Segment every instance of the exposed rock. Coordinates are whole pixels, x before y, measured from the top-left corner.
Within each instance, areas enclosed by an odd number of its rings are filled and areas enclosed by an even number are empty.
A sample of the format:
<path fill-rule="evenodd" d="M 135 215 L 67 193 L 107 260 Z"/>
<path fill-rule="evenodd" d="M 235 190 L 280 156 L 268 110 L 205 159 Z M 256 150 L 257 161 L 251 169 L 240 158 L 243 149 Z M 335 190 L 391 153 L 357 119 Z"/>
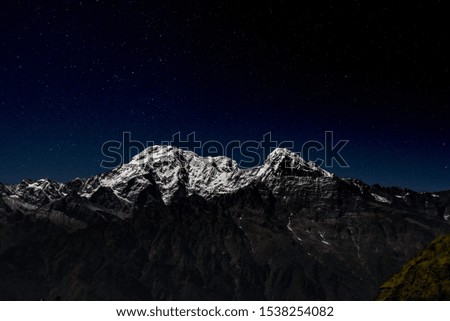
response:
<path fill-rule="evenodd" d="M 325 300 L 374 299 L 380 285 L 436 236 L 449 232 L 450 193 L 417 193 L 407 189 L 370 186 L 353 179 L 341 179 L 285 149 L 274 150 L 262 166 L 241 170 L 233 160 L 223 157 L 200 157 L 194 153 L 167 146 L 154 146 L 135 156 L 131 162 L 112 171 L 83 180 L 79 179 L 63 184 L 47 180 L 27 181 L 8 187 L 0 184 L 0 299 L 38 299 L 161 300 L 172 299 L 231 300 L 235 299 L 306 300 Z"/>

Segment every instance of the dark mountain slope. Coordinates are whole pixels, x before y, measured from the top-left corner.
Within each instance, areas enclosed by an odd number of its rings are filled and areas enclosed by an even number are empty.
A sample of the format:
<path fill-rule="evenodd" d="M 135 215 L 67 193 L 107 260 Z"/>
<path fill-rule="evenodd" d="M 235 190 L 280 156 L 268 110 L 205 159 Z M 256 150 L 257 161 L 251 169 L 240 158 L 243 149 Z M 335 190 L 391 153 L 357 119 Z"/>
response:
<path fill-rule="evenodd" d="M 246 170 L 240 169 L 228 158 L 206 158 L 170 147 L 153 147 L 136 156 L 130 163 L 102 175 L 62 184 L 46 180 L 26 181 L 14 186 L 0 185 L 0 299 L 127 300 L 315 300 L 374 299 L 380 285 L 437 236 L 450 232 L 448 217 L 450 209 L 449 193 L 417 193 L 406 189 L 369 186 L 357 180 L 338 178 L 286 150 L 275 150 L 262 166 Z"/>

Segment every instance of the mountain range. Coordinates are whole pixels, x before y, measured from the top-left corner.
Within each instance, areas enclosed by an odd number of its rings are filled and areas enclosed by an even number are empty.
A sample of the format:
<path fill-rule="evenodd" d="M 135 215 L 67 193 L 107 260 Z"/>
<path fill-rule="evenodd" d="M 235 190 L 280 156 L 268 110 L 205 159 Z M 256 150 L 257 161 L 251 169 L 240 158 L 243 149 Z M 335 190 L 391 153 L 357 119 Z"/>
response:
<path fill-rule="evenodd" d="M 59 183 L 48 179 L 25 180 L 15 185 L 0 184 L 0 299 L 7 300 L 369 300 L 377 298 L 381 285 L 401 270 L 403 265 L 438 236 L 450 233 L 450 192 L 420 193 L 404 188 L 368 185 L 357 179 L 340 178 L 286 149 L 276 148 L 261 166 L 243 169 L 234 161 L 226 157 L 205 157 L 171 146 L 152 146 L 137 155 L 129 162 L 109 172 L 84 179 L 78 178 L 66 183 Z"/>

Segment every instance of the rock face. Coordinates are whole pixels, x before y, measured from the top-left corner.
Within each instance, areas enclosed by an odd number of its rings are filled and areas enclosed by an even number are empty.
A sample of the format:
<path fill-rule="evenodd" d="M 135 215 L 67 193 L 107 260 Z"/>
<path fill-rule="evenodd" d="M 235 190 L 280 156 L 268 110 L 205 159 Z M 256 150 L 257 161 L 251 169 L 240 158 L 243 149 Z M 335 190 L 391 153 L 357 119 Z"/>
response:
<path fill-rule="evenodd" d="M 62 184 L 46 180 L 26 181 L 14 186 L 0 185 L 0 299 L 127 300 L 323 300 L 374 299 L 381 284 L 400 269 L 408 260 L 438 235 L 449 233 L 450 193 L 418 193 L 406 189 L 369 186 L 357 180 L 339 178 L 285 149 L 275 149 L 262 166 L 241 170 L 233 160 L 223 157 L 200 157 L 194 153 L 167 146 L 153 146 L 134 157 L 131 162 L 107 173 Z"/>
<path fill-rule="evenodd" d="M 406 264 L 404 266 L 399 273 L 395 274 L 394 276 L 381 286 L 378 300 L 450 300 L 450 235 L 440 237 L 435 240 Z"/>

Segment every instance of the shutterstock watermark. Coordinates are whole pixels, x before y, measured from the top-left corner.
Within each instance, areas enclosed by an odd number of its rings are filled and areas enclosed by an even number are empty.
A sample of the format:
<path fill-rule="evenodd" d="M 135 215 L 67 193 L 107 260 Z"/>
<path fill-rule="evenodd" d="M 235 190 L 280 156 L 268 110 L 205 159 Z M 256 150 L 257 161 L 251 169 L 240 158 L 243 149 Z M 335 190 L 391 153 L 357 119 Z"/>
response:
<path fill-rule="evenodd" d="M 162 141 L 158 143 L 154 141 L 148 141 L 144 142 L 132 139 L 131 132 L 123 132 L 122 140 L 111 140 L 104 143 L 101 148 L 103 159 L 100 165 L 102 168 L 111 169 L 116 167 L 131 159 L 135 155 L 141 152 L 145 149 L 156 145 L 176 147 L 181 150 L 188 150 L 202 156 L 209 156 L 213 157 L 224 156 L 231 158 L 237 161 L 240 167 L 247 167 L 262 163 L 272 151 L 278 148 L 285 148 L 307 160 L 315 163 L 319 166 L 327 168 L 331 168 L 335 166 L 343 168 L 349 167 L 341 152 L 350 140 L 341 139 L 335 142 L 333 131 L 325 131 L 323 142 L 316 140 L 309 140 L 302 144 L 299 152 L 295 152 L 296 149 L 294 141 L 278 141 L 273 139 L 271 132 L 264 134 L 260 140 L 235 140 L 225 143 L 215 140 L 211 140 L 203 141 L 196 138 L 196 133 L 193 132 L 183 137 L 180 132 L 173 134 L 170 141 Z M 173 154 L 170 148 L 162 149 L 162 151 L 169 151 Z M 152 156 L 151 152 L 145 160 Z"/>

